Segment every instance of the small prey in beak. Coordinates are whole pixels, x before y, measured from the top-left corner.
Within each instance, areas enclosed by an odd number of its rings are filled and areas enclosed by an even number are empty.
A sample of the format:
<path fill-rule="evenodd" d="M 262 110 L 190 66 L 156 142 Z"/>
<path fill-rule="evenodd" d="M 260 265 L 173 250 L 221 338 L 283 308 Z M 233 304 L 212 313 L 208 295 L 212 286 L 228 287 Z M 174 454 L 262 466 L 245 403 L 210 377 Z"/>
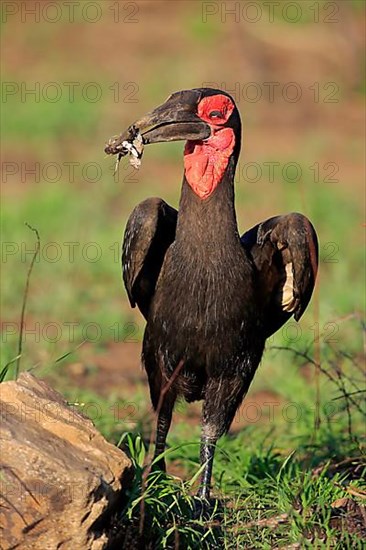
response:
<path fill-rule="evenodd" d="M 135 169 L 139 169 L 141 165 L 141 161 L 143 153 L 144 145 L 143 137 L 137 128 L 131 126 L 128 131 L 128 137 L 124 133 L 119 136 L 111 138 L 108 142 L 105 148 L 105 152 L 108 154 L 117 155 L 114 174 L 117 172 L 121 158 L 129 153 L 130 157 L 130 163 Z"/>

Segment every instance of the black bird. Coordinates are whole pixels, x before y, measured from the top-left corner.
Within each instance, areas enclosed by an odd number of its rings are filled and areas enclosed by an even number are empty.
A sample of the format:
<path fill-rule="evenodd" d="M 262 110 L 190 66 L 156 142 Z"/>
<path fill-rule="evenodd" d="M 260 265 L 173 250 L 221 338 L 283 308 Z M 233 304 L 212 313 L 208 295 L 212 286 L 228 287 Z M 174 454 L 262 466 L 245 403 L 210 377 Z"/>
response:
<path fill-rule="evenodd" d="M 183 398 L 187 401 L 203 400 L 200 460 L 204 467 L 198 495 L 205 500 L 209 499 L 212 468 L 216 442 L 229 428 L 237 410 L 247 392 L 262 356 L 266 339 L 283 325 L 292 315 L 298 321 L 306 308 L 314 287 L 318 262 L 318 245 L 315 231 L 309 220 L 298 212 L 274 217 L 258 224 L 240 237 L 238 230 L 234 202 L 234 175 L 241 145 L 241 123 L 239 113 L 231 96 L 221 90 L 199 88 L 174 93 L 160 106 L 135 123 L 121 136 L 107 145 L 106 152 L 113 155 L 122 149 L 115 144 L 132 143 L 138 134 L 144 144 L 185 139 L 183 183 L 178 211 L 159 198 L 149 198 L 137 205 L 130 216 L 125 230 L 122 253 L 123 277 L 131 306 L 137 305 L 147 321 L 143 343 L 142 360 L 148 376 L 152 403 L 158 414 L 155 447 L 155 458 L 163 453 L 176 399 Z M 162 458 L 159 465 L 165 470 L 165 464 Z"/>

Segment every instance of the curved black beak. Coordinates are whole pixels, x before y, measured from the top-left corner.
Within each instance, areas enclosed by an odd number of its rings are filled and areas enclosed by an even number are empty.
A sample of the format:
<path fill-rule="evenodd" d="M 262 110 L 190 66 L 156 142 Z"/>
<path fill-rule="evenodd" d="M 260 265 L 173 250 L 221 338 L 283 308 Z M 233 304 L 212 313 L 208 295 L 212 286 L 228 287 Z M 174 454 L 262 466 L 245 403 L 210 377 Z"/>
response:
<path fill-rule="evenodd" d="M 148 144 L 162 142 L 185 140 L 203 140 L 209 138 L 211 134 L 210 126 L 199 118 L 196 114 L 196 109 L 198 97 L 194 94 L 185 92 L 180 92 L 172 95 L 161 105 L 138 120 L 119 136 L 110 140 L 104 151 L 108 154 L 115 154 L 121 152 L 121 145 L 123 141 L 127 141 L 132 142 L 139 133 L 142 137 L 143 144 Z"/>
<path fill-rule="evenodd" d="M 135 129 L 139 130 L 143 138 L 145 144 L 169 141 L 188 140 L 198 140 L 210 138 L 211 131 L 209 125 L 200 119 L 192 110 L 192 104 L 183 105 L 169 98 L 166 102 L 149 113 L 139 120 L 133 125 Z"/>

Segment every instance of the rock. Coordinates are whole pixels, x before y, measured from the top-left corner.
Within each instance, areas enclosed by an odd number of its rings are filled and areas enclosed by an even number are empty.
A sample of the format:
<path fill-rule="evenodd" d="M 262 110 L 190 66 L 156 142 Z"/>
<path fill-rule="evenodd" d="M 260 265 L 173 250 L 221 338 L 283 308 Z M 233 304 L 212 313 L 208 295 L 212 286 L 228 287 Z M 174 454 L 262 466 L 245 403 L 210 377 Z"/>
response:
<path fill-rule="evenodd" d="M 132 477 L 131 462 L 121 450 L 106 441 L 93 425 L 92 421 L 66 403 L 63 397 L 44 382 L 27 373 L 22 373 L 18 380 L 0 383 L 1 430 L 0 435 L 0 527 L 2 531 L 0 537 L 1 550 L 19 549 L 46 550 L 61 549 L 99 550 L 105 547 L 108 541 L 108 527 L 111 516 L 121 504 L 122 490 Z"/>

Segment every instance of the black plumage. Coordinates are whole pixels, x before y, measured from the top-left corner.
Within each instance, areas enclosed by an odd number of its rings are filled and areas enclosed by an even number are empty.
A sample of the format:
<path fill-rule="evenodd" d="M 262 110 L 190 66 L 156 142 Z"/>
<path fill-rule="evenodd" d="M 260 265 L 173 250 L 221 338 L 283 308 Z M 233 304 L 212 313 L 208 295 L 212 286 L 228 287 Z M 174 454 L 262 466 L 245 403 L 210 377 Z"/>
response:
<path fill-rule="evenodd" d="M 178 212 L 160 198 L 147 199 L 135 207 L 128 221 L 124 237 L 122 257 L 123 277 L 131 305 L 139 307 L 147 322 L 143 343 L 142 360 L 148 376 L 152 403 L 158 414 L 155 457 L 163 453 L 175 401 L 181 397 L 189 401 L 203 399 L 201 451 L 201 463 L 205 463 L 199 495 L 207 500 L 209 496 L 213 457 L 217 439 L 228 430 L 239 406 L 249 387 L 262 356 L 266 339 L 277 330 L 293 315 L 297 321 L 304 312 L 312 294 L 317 270 L 318 254 L 317 238 L 313 226 L 305 216 L 295 213 L 274 217 L 257 225 L 239 237 L 234 202 L 234 175 L 240 149 L 241 128 L 238 110 L 229 95 L 221 91 L 203 88 L 174 93 L 166 102 L 131 127 L 140 131 L 145 144 L 176 139 L 189 139 L 185 154 L 185 170 Z M 202 177 L 196 176 L 206 169 Z"/>

